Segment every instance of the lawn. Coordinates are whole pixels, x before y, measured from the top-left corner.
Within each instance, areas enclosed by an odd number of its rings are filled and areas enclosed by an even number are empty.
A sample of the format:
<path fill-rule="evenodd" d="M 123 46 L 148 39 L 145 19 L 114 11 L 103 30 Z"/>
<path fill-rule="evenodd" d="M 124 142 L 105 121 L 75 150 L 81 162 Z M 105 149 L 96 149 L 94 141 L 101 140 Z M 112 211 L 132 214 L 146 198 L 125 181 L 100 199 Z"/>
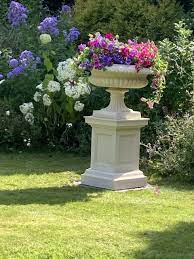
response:
<path fill-rule="evenodd" d="M 116 192 L 76 186 L 75 181 L 79 179 L 81 173 L 89 166 L 89 159 L 76 156 L 58 153 L 7 154 L 1 153 L 0 158 L 0 258 L 75 258 L 158 258 L 165 259 L 194 258 L 194 186 L 166 184 L 161 184 L 161 193 L 157 194 L 151 189 L 140 191 Z"/>

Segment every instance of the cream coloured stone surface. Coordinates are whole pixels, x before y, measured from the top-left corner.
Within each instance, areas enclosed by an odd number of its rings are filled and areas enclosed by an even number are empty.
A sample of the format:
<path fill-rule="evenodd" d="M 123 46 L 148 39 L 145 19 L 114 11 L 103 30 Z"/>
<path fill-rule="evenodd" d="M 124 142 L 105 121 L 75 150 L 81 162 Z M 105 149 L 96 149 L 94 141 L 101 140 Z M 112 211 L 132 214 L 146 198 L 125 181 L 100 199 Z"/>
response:
<path fill-rule="evenodd" d="M 140 129 L 149 123 L 147 118 L 141 118 L 141 114 L 126 107 L 124 100 L 124 94 L 128 88 L 140 88 L 146 85 L 147 80 L 147 76 L 150 72 L 149 68 L 137 73 L 134 66 L 118 65 L 114 65 L 105 71 L 93 70 L 90 80 L 94 85 L 107 87 L 111 95 L 111 100 L 109 106 L 99 111 L 94 111 L 92 116 L 88 116 L 84 119 L 92 128 L 91 159 L 91 165 L 81 177 L 82 184 L 86 185 L 115 190 L 119 190 L 142 187 L 147 184 L 146 178 L 141 170 L 139 170 Z"/>

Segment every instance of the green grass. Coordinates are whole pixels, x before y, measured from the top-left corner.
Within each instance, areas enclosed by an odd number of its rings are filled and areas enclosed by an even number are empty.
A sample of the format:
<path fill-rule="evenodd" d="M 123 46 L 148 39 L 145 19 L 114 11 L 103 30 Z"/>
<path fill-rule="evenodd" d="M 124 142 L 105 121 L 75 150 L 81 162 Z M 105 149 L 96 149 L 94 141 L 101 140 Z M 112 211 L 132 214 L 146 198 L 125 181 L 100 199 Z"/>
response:
<path fill-rule="evenodd" d="M 165 259 L 194 258 L 194 186 L 188 186 L 165 184 L 161 185 L 161 192 L 158 196 L 152 189 L 140 191 L 116 192 L 77 186 L 73 183 L 80 178 L 80 174 L 89 166 L 89 159 L 59 153 L 13 154 L 4 154 L 0 153 L 0 258 L 100 258 L 158 258 Z"/>

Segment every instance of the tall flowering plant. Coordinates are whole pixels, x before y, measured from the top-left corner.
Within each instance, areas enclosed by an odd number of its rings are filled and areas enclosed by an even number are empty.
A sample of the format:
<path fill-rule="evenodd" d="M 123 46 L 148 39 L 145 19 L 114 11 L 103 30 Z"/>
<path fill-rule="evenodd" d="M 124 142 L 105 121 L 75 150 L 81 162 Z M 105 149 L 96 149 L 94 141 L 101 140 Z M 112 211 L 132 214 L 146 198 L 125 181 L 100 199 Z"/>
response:
<path fill-rule="evenodd" d="M 97 69 L 101 70 L 111 66 L 114 64 L 130 65 L 134 65 L 138 73 L 142 68 L 151 68 L 154 74 L 151 86 L 155 91 L 153 95 L 150 99 L 143 98 L 140 100 L 147 102 L 149 108 L 153 108 L 154 102 L 159 103 L 165 84 L 165 80 L 164 75 L 167 68 L 167 63 L 162 60 L 159 53 L 158 49 L 154 42 L 149 41 L 137 43 L 139 42 L 133 40 L 129 40 L 125 43 L 119 41 L 119 35 L 114 36 L 111 32 L 103 36 L 99 32 L 94 35 L 89 33 L 89 40 L 86 44 L 82 44 L 78 46 L 79 54 L 77 58 L 77 62 L 80 68 L 87 70 Z"/>
<path fill-rule="evenodd" d="M 34 4 L 26 6 L 16 1 L 11 1 L 6 13 L 7 17 L 6 22 L 7 35 L 0 39 L 0 45 L 4 46 L 0 52 L 0 86 L 0 95 L 10 103 L 9 113 L 17 112 L 22 113 L 25 120 L 27 129 L 33 129 L 35 127 L 39 127 L 43 133 L 43 139 L 47 138 L 51 139 L 57 133 L 58 136 L 63 133 L 68 124 L 80 119 L 79 114 L 84 108 L 84 96 L 90 92 L 90 88 L 84 75 L 83 71 L 79 70 L 71 57 L 76 53 L 76 48 L 75 44 L 80 34 L 79 30 L 75 27 L 71 25 L 72 9 L 68 6 L 63 4 L 60 11 L 54 16 L 47 13 Z M 40 21 L 38 17 L 43 17 Z M 38 9 L 41 13 L 37 13 Z"/>

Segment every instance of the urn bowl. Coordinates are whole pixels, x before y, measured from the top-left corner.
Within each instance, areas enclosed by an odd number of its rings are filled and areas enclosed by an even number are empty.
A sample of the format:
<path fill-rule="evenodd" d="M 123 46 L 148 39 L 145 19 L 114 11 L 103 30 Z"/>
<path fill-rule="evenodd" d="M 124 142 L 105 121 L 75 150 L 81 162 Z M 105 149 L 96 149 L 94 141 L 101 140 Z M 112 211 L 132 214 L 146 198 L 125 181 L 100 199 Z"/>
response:
<path fill-rule="evenodd" d="M 101 87 L 116 88 L 124 89 L 133 88 L 142 88 L 146 86 L 148 82 L 147 80 L 147 76 L 151 74 L 152 74 L 152 72 L 150 68 L 144 68 L 139 71 L 136 70 L 135 65 L 125 65 L 115 64 L 110 67 L 107 67 L 103 70 L 101 70 L 93 69 L 91 73 L 90 81 L 93 85 Z"/>

